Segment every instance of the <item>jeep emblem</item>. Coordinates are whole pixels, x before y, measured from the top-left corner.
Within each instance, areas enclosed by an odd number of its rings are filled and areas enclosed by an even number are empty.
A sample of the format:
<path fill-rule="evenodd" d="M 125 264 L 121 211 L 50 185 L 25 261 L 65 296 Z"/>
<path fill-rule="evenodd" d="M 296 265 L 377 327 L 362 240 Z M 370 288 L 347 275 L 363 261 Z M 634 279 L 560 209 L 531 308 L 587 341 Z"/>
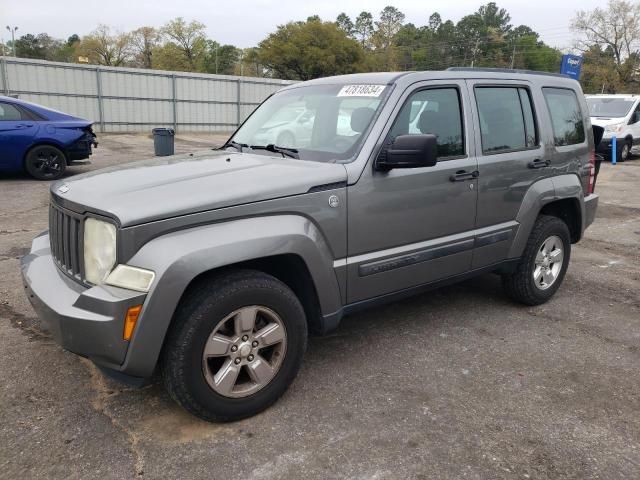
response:
<path fill-rule="evenodd" d="M 63 194 L 67 193 L 68 192 L 70 188 L 68 184 L 62 184 L 58 189 L 58 193 Z"/>
<path fill-rule="evenodd" d="M 339 198 L 337 195 L 331 195 L 329 198 L 328 202 L 330 207 L 335 208 L 337 208 L 338 207 L 340 203 Z"/>

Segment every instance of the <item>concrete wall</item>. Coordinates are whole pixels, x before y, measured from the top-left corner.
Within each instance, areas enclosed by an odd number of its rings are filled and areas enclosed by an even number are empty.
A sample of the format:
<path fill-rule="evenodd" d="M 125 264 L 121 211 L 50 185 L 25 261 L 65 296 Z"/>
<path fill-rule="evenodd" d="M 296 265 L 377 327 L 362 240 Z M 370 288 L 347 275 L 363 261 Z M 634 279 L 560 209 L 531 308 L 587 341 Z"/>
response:
<path fill-rule="evenodd" d="M 126 68 L 94 66 L 9 57 L 0 57 L 0 94 L 10 95 L 94 121 L 96 130 L 104 132 L 146 132 L 155 127 L 168 126 L 180 131 L 231 131 L 243 120 L 270 94 L 292 82 L 286 80 Z"/>

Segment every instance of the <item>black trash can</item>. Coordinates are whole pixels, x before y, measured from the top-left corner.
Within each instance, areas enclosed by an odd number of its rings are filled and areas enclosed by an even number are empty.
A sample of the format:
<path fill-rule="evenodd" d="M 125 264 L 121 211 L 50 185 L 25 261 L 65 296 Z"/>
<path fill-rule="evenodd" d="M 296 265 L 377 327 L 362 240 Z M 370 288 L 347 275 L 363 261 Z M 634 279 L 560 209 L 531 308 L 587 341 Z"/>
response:
<path fill-rule="evenodd" d="M 165 156 L 174 155 L 174 141 L 175 131 L 170 128 L 155 128 L 152 130 L 154 141 L 154 148 L 155 156 Z"/>

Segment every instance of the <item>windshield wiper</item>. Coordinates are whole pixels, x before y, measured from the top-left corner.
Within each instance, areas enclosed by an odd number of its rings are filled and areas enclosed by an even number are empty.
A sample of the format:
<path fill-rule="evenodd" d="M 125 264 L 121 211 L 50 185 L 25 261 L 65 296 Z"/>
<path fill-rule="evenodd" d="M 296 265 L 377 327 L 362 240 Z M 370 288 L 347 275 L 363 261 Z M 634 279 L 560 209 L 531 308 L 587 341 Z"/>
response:
<path fill-rule="evenodd" d="M 240 152 L 244 151 L 241 149 L 246 148 L 250 147 L 249 146 L 248 144 L 236 142 L 232 140 L 231 140 L 227 142 L 219 149 L 224 149 L 230 146 L 236 149 Z"/>
<path fill-rule="evenodd" d="M 294 158 L 295 159 L 299 159 L 298 150 L 294 148 L 283 147 L 277 146 L 273 144 L 266 145 L 252 145 L 248 146 L 253 150 L 265 150 L 270 152 L 279 153 L 284 157 Z"/>

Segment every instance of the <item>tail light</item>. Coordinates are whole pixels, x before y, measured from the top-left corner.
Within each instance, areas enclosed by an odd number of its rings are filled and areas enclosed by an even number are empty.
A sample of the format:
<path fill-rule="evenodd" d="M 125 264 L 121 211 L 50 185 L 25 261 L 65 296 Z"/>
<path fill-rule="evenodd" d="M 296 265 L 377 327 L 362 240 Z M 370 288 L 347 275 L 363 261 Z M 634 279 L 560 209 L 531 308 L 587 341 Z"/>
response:
<path fill-rule="evenodd" d="M 595 149 L 590 151 L 589 160 L 589 176 L 587 193 L 590 194 L 594 193 L 596 173 L 596 166 Z"/>

